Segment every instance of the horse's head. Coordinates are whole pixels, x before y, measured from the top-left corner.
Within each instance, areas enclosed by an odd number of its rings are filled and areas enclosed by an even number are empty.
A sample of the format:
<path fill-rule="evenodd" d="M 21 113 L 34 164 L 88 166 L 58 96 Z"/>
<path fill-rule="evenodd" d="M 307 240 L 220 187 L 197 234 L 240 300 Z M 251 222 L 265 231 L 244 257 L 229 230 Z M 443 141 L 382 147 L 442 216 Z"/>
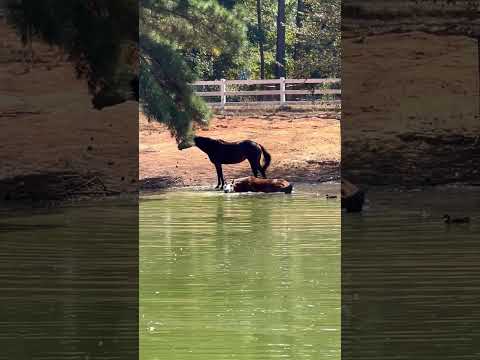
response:
<path fill-rule="evenodd" d="M 193 143 L 191 138 L 186 138 L 188 139 L 183 139 L 178 145 L 178 149 L 181 150 L 183 150 L 191 147 L 194 146 L 194 143 Z"/>

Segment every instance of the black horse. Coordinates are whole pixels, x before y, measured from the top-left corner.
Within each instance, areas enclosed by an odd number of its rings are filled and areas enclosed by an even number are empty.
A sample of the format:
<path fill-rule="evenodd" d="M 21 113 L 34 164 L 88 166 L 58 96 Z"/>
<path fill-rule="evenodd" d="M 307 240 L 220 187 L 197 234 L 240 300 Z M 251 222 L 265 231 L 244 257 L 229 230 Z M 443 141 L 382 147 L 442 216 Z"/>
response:
<path fill-rule="evenodd" d="M 221 140 L 213 139 L 205 137 L 195 136 L 194 141 L 195 145 L 201 150 L 207 154 L 210 160 L 216 167 L 218 183 L 216 188 L 223 187 L 225 184 L 225 180 L 223 176 L 222 164 L 234 164 L 239 163 L 245 160 L 249 161 L 253 174 L 256 178 L 259 171 L 263 177 L 266 178 L 266 171 L 271 161 L 271 156 L 262 145 L 250 140 L 246 140 L 238 142 L 228 142 Z M 263 164 L 260 163 L 263 154 Z"/>

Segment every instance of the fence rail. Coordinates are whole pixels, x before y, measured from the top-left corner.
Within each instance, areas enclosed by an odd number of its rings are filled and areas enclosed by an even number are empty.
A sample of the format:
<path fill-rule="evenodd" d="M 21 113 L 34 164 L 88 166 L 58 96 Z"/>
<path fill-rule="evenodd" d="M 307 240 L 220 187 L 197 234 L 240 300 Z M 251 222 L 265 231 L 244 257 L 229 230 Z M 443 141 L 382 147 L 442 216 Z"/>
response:
<path fill-rule="evenodd" d="M 318 79 L 289 79 L 281 78 L 279 79 L 257 80 L 231 80 L 197 81 L 192 84 L 195 90 L 196 95 L 204 97 L 209 105 L 222 107 L 244 105 L 286 105 L 303 104 L 301 105 L 313 104 L 328 107 L 340 107 L 341 102 L 340 98 L 341 94 L 340 84 L 341 80 L 336 78 Z M 253 86 L 262 86 L 270 89 L 244 89 Z M 302 89 L 304 84 L 309 84 Z M 235 87 L 238 89 L 231 89 Z"/>

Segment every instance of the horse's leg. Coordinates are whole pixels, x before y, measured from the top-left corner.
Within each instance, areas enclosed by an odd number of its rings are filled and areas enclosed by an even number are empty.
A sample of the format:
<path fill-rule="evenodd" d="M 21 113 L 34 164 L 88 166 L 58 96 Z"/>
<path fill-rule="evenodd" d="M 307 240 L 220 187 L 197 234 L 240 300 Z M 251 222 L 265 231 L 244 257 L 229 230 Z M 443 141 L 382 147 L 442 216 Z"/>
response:
<path fill-rule="evenodd" d="M 251 158 L 249 158 L 250 166 L 251 164 L 252 171 L 255 177 L 258 177 L 258 171 L 260 171 L 260 172 L 265 179 L 265 173 L 261 165 L 261 151 L 259 151 Z"/>
<path fill-rule="evenodd" d="M 259 168 L 258 165 L 257 165 L 255 160 L 249 159 L 248 160 L 250 164 L 253 175 L 256 177 L 258 176 L 258 172 Z"/>
<path fill-rule="evenodd" d="M 262 175 L 263 178 L 266 179 L 266 174 L 264 170 L 261 166 L 259 166 L 259 170 Z"/>
<path fill-rule="evenodd" d="M 222 174 L 221 164 L 219 164 L 215 163 L 215 165 L 217 176 L 217 186 L 214 188 L 216 189 L 220 187 L 221 183 L 221 172 Z"/>
<path fill-rule="evenodd" d="M 225 179 L 224 179 L 222 166 L 220 163 L 218 167 L 219 175 L 219 182 L 221 179 L 221 187 L 219 188 L 223 189 L 225 184 Z"/>

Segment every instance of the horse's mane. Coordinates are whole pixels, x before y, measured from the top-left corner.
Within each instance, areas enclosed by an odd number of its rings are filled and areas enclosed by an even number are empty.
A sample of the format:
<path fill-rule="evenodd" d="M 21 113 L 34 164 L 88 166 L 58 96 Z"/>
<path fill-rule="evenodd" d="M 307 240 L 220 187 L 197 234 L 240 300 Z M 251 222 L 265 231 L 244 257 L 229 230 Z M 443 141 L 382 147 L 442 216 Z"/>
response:
<path fill-rule="evenodd" d="M 207 137 L 197 136 L 195 137 L 199 139 L 200 139 L 204 142 L 212 143 L 217 144 L 235 144 L 235 142 L 230 142 L 220 139 L 215 139 Z"/>

